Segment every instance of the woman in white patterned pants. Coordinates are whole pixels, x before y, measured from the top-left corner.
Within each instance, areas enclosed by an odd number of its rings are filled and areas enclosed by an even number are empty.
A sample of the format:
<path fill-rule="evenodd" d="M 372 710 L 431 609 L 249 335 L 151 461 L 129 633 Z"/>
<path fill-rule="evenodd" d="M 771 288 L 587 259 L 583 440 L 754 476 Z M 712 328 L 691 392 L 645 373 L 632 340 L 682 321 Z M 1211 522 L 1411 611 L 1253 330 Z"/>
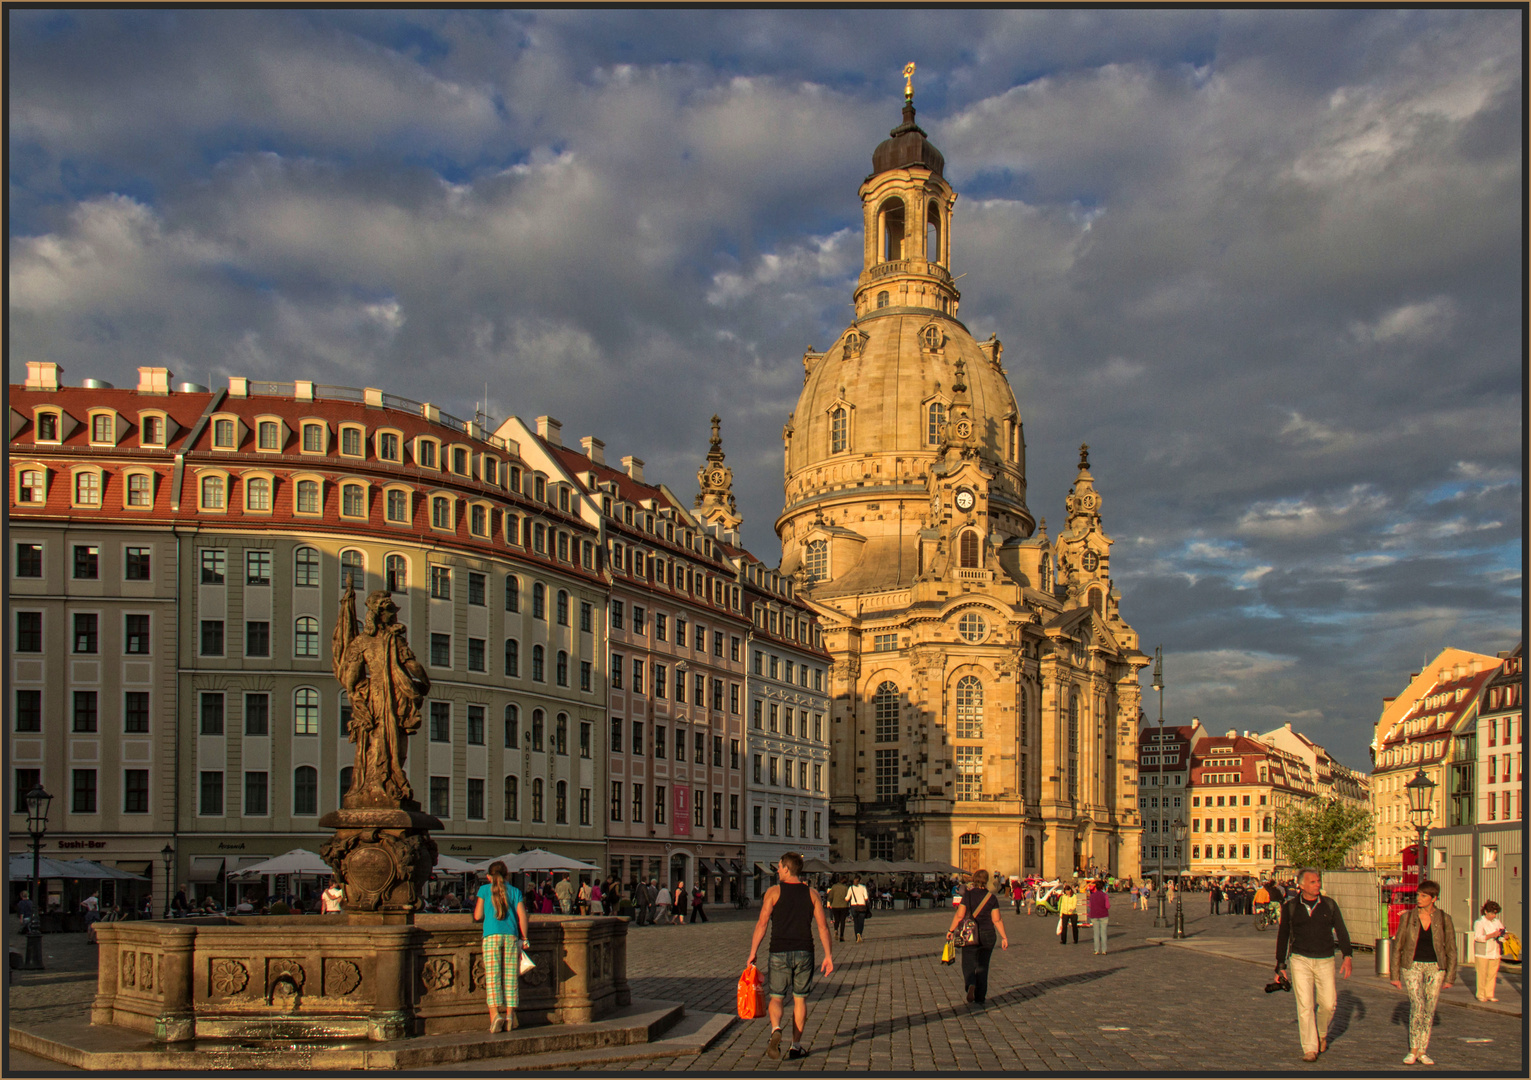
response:
<path fill-rule="evenodd" d="M 1390 982 L 1407 991 L 1410 1003 L 1410 1051 L 1404 1060 L 1405 1064 L 1434 1064 L 1427 1052 L 1439 994 L 1454 983 L 1457 968 L 1456 935 L 1450 915 L 1435 908 L 1440 886 L 1426 879 L 1419 884 L 1415 908 L 1404 913 L 1400 921 L 1390 968 Z"/>

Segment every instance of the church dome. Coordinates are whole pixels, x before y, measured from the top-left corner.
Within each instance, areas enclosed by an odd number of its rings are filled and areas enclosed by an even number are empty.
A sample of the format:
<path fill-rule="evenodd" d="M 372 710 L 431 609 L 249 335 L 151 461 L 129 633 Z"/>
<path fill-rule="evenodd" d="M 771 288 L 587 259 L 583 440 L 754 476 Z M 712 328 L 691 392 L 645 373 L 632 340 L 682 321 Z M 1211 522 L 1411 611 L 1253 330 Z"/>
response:
<path fill-rule="evenodd" d="M 927 135 L 915 122 L 915 107 L 911 104 L 905 104 L 903 112 L 903 123 L 890 131 L 890 138 L 884 141 L 874 150 L 872 175 L 921 164 L 936 176 L 943 176 L 944 158 L 940 151 L 929 141 Z"/>

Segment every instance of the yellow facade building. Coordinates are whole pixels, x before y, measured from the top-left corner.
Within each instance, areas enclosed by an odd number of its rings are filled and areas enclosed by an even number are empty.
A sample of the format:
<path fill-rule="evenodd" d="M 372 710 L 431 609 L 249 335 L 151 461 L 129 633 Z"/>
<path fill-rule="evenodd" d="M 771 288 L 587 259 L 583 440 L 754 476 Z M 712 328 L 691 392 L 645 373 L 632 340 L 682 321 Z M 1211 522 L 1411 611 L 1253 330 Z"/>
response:
<path fill-rule="evenodd" d="M 1141 826 L 1136 806 L 1139 669 L 1148 662 L 1120 611 L 1099 493 L 1083 447 L 1061 534 L 1053 541 L 1028 508 L 1022 419 L 996 337 L 977 342 L 958 316 L 960 296 L 950 269 L 955 192 L 943 177 L 944 161 L 905 105 L 904 121 L 874 153 L 872 174 L 863 182 L 864 266 L 854 291 L 855 318 L 829 349 L 804 353 L 804 389 L 784 428 L 785 506 L 776 526 L 783 546 L 782 571 L 794 575 L 820 616 L 833 664 L 831 746 L 831 857 L 939 860 L 1006 873 L 1138 872 Z"/>

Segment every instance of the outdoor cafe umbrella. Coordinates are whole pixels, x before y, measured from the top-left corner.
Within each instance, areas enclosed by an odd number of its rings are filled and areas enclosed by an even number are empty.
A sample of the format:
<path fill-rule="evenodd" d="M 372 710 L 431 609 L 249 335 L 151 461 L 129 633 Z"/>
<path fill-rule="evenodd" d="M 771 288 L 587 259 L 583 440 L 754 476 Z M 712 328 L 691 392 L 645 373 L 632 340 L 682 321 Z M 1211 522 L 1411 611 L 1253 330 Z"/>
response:
<path fill-rule="evenodd" d="M 325 876 L 333 873 L 333 869 L 314 852 L 301 848 L 291 850 L 279 856 L 236 870 L 228 875 L 229 880 L 245 881 L 265 876 L 287 875 L 292 876 Z"/>
<path fill-rule="evenodd" d="M 97 875 L 82 875 L 71 864 L 47 857 L 40 857 L 38 861 L 38 879 L 74 878 L 84 876 L 99 876 Z M 33 860 L 30 854 L 15 854 L 10 857 L 8 868 L 8 878 L 11 882 L 32 880 Z"/>
<path fill-rule="evenodd" d="M 821 873 L 834 872 L 834 868 L 828 863 L 822 860 L 815 858 L 811 858 L 804 861 L 803 867 L 804 871 L 809 872 Z"/>

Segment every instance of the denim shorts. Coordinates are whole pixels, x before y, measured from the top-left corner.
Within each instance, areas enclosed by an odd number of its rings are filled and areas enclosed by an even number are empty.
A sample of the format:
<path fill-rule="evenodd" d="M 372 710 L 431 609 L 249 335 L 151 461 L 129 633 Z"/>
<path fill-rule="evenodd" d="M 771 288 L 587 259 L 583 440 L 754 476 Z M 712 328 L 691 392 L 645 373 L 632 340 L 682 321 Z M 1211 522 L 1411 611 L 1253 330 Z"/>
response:
<path fill-rule="evenodd" d="M 785 952 L 774 952 L 769 954 L 768 979 L 769 995 L 774 998 L 784 998 L 790 990 L 797 997 L 806 997 L 811 988 L 814 965 L 814 955 L 812 951 L 797 950 Z"/>

